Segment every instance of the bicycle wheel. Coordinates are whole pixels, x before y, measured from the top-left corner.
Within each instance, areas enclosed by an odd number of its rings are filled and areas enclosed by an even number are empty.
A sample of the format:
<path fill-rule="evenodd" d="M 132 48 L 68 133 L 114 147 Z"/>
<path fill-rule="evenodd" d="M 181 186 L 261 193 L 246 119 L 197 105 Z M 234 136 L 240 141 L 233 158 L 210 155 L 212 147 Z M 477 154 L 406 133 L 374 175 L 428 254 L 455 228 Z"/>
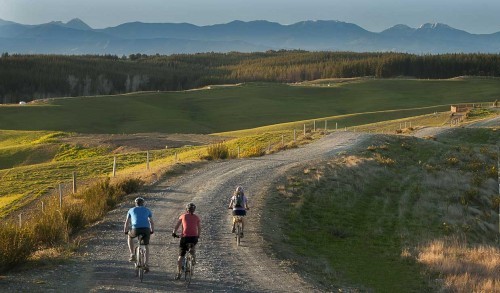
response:
<path fill-rule="evenodd" d="M 186 286 L 190 286 L 189 285 L 191 281 L 192 275 L 192 270 L 193 268 L 192 263 L 192 259 L 190 255 L 188 255 L 186 256 L 185 271 L 185 278 Z"/>
<path fill-rule="evenodd" d="M 136 247 L 135 250 L 134 255 L 135 253 L 136 258 L 134 264 L 134 268 L 136 278 L 138 275 L 139 277 L 139 270 L 140 266 L 139 259 L 139 247 Z"/>
<path fill-rule="evenodd" d="M 141 283 L 143 281 L 144 273 L 145 258 L 143 250 L 144 249 L 138 248 L 137 258 L 138 268 L 138 272 Z"/>

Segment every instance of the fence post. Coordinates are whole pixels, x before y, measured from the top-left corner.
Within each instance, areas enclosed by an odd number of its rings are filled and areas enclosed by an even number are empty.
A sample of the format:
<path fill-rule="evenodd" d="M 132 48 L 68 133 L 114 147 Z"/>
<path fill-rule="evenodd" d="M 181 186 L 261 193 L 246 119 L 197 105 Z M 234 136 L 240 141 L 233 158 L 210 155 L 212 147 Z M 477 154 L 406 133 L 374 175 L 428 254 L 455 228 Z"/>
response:
<path fill-rule="evenodd" d="M 59 184 L 59 207 L 62 208 L 63 193 L 62 192 L 62 186 L 63 185 Z M 75 190 L 75 186 L 74 189 Z M 75 191 L 73 192 L 75 193 Z"/>
<path fill-rule="evenodd" d="M 238 146 L 237 151 L 237 158 L 240 158 L 240 146 Z"/>
<path fill-rule="evenodd" d="M 498 194 L 500 197 L 500 146 L 497 146 L 497 168 L 498 174 L 497 172 L 498 182 Z M 500 242 L 500 203 L 499 206 L 499 239 L 499 244 Z"/>
<path fill-rule="evenodd" d="M 313 120 L 313 132 L 317 131 L 316 130 L 316 122 L 317 121 Z"/>
<path fill-rule="evenodd" d="M 327 121 L 325 118 L 325 127 L 324 129 L 326 132 L 327 128 Z"/>
<path fill-rule="evenodd" d="M 20 213 L 18 217 L 19 217 L 19 226 L 21 229 L 22 225 L 22 213 Z"/>
<path fill-rule="evenodd" d="M 113 165 L 113 169 L 112 174 L 114 178 L 116 174 L 116 163 L 117 159 L 116 161 L 116 156 L 114 156 Z"/>
<path fill-rule="evenodd" d="M 176 151 L 175 153 L 175 162 L 176 164 L 178 160 L 178 156 Z"/>
<path fill-rule="evenodd" d="M 44 203 L 45 202 L 41 201 L 41 205 L 42 213 L 44 213 Z"/>
<path fill-rule="evenodd" d="M 303 130 L 303 134 L 305 137 L 306 133 L 306 124 L 304 124 Z"/>
<path fill-rule="evenodd" d="M 268 144 L 268 152 L 272 151 L 271 150 L 271 141 L 269 141 Z"/>
<path fill-rule="evenodd" d="M 294 129 L 293 132 L 293 138 L 295 142 L 296 140 L 296 129 Z"/>
<path fill-rule="evenodd" d="M 146 157 L 147 161 L 147 164 L 146 165 L 148 171 L 150 168 L 149 164 L 150 158 L 150 154 L 148 149 L 147 154 L 147 159 Z"/>
<path fill-rule="evenodd" d="M 338 123 L 336 121 L 335 126 L 335 130 L 338 130 Z"/>
<path fill-rule="evenodd" d="M 74 195 L 77 191 L 77 181 L 76 172 L 73 172 L 73 180 L 72 185 L 73 189 L 73 193 Z"/>

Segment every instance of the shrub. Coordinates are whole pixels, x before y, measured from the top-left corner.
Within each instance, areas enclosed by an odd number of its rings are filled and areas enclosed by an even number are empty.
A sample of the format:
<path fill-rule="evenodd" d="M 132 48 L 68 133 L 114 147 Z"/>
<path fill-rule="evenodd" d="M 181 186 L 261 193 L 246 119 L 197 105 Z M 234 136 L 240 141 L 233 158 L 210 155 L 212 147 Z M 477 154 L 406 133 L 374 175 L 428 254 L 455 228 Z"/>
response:
<path fill-rule="evenodd" d="M 251 148 L 247 149 L 243 152 L 242 157 L 259 157 L 265 155 L 265 149 L 261 148 L 257 146 L 253 146 L 255 147 L 249 147 Z"/>
<path fill-rule="evenodd" d="M 54 207 L 45 212 L 42 216 L 35 218 L 32 227 L 33 238 L 37 245 L 48 246 L 57 244 L 62 242 L 67 239 L 67 226 L 64 220 L 62 212 Z"/>
<path fill-rule="evenodd" d="M 117 188 L 124 193 L 127 194 L 133 193 L 139 191 L 140 188 L 144 185 L 144 181 L 143 181 L 139 179 L 130 178 L 124 180 L 117 183 Z"/>
<path fill-rule="evenodd" d="M 0 259 L 0 272 L 4 272 L 8 270 L 12 267 L 27 260 L 30 255 L 35 251 L 36 246 L 28 228 L 19 228 L 18 226 L 11 224 L 5 224 L 0 227 L 0 255 L 2 256 Z"/>
<path fill-rule="evenodd" d="M 84 228 L 87 223 L 85 218 L 85 214 L 81 204 L 73 203 L 67 205 L 63 207 L 63 215 L 67 229 L 69 235 L 70 235 Z"/>
<path fill-rule="evenodd" d="M 229 152 L 228 148 L 225 144 L 221 143 L 217 143 L 219 144 L 215 144 L 208 146 L 207 150 L 208 154 L 207 158 L 208 160 L 225 159 L 229 157 Z"/>

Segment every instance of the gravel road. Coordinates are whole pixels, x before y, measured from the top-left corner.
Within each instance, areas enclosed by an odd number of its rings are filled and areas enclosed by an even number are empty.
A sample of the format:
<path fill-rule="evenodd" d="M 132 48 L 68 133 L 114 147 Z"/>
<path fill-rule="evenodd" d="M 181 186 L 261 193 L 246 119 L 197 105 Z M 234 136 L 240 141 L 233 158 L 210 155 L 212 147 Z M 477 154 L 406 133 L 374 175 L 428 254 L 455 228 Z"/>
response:
<path fill-rule="evenodd" d="M 152 210 L 156 228 L 150 244 L 151 258 L 150 263 L 151 271 L 145 275 L 143 284 L 134 276 L 132 264 L 128 262 L 128 255 L 125 238 L 121 231 L 127 210 L 131 207 L 131 201 L 110 212 L 102 222 L 92 227 L 88 233 L 93 236 L 79 252 L 79 256 L 59 265 L 16 272 L 0 278 L 0 292 L 97 292 L 105 291 L 118 292 L 226 292 L 306 292 L 323 291 L 271 257 L 266 251 L 268 247 L 261 234 L 261 213 L 266 192 L 273 182 L 291 168 L 307 162 L 329 158 L 342 151 L 360 144 L 368 139 L 371 135 L 358 133 L 338 132 L 326 136 L 322 139 L 306 146 L 262 157 L 210 162 L 188 172 L 176 178 L 169 178 L 159 183 L 143 194 L 147 206 Z M 170 236 L 174 224 L 188 202 L 197 203 L 197 214 L 202 218 L 202 235 L 198 246 L 196 271 L 189 289 L 180 281 L 174 281 L 175 263 L 178 251 L 178 241 Z M 226 207 L 232 192 L 237 185 L 244 186 L 251 209 L 248 214 L 244 237 L 241 246 L 237 247 L 230 231 L 231 216 Z"/>

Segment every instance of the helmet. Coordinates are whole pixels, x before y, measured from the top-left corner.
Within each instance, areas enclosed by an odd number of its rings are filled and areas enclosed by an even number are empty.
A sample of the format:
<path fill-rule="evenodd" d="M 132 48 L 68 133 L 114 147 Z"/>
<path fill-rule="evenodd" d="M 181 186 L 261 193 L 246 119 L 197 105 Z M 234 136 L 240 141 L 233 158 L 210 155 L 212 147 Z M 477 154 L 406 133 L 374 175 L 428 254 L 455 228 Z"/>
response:
<path fill-rule="evenodd" d="M 141 206 L 143 205 L 145 200 L 143 200 L 145 199 L 141 197 L 137 197 L 135 200 L 135 203 L 140 206 Z"/>
<path fill-rule="evenodd" d="M 241 193 L 243 193 L 244 192 L 242 187 L 241 186 L 237 186 L 236 190 L 235 191 L 236 194 Z"/>
<path fill-rule="evenodd" d="M 190 203 L 186 205 L 186 210 L 188 210 L 190 212 L 194 212 L 196 208 L 196 205 L 194 203 Z"/>

